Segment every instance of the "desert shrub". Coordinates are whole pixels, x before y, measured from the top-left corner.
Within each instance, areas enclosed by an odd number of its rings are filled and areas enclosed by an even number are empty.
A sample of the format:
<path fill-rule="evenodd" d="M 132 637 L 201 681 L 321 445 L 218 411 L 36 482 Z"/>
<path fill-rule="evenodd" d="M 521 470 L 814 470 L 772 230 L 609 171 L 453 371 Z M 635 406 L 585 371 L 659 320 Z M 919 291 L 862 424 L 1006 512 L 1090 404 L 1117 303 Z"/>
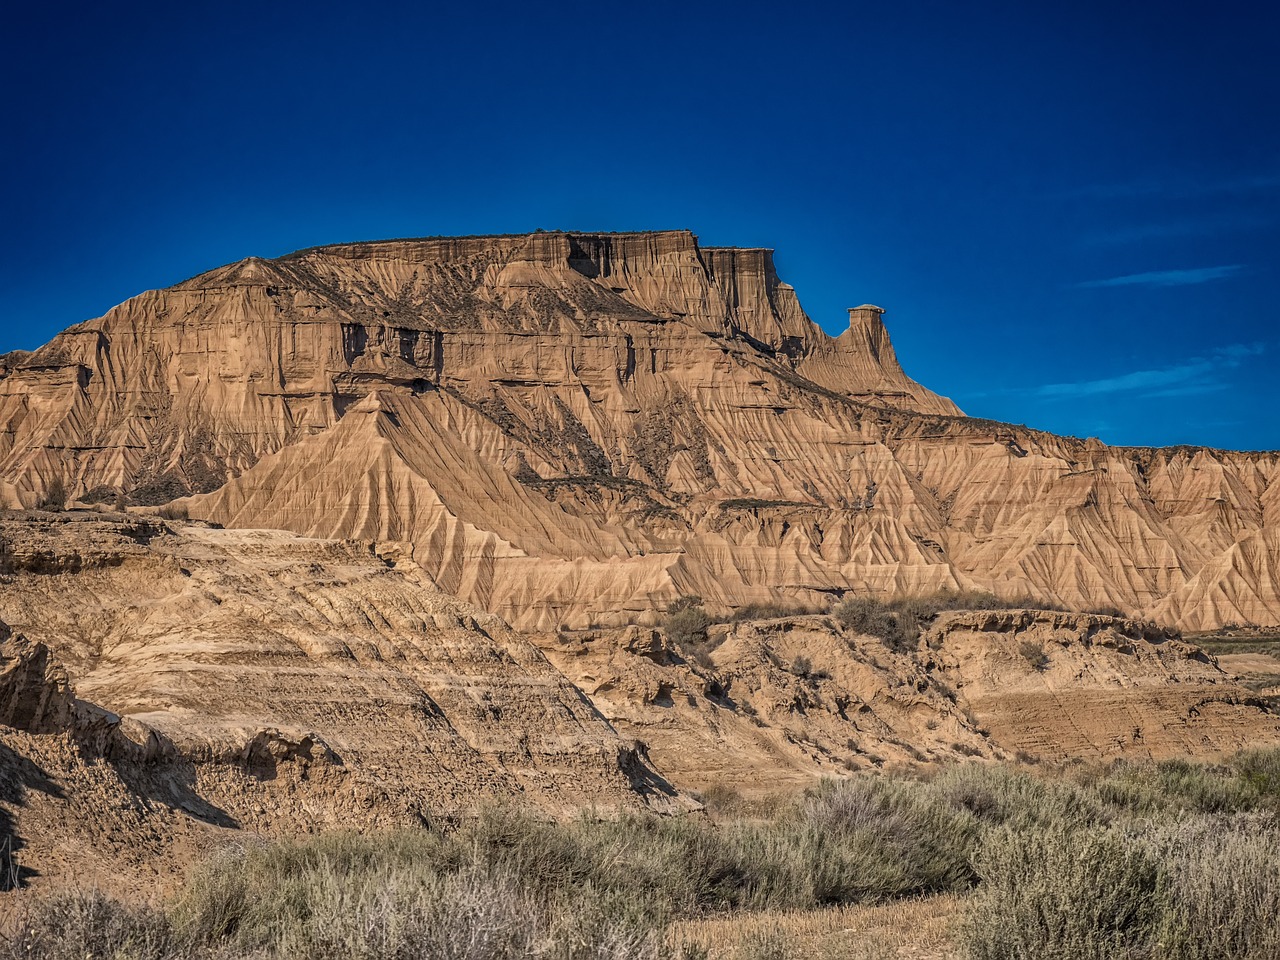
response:
<path fill-rule="evenodd" d="M 765 620 L 825 613 L 828 609 L 824 605 L 800 603 L 793 604 L 771 603 L 749 603 L 734 610 L 729 618 L 729 622 L 736 623 L 752 620 Z"/>
<path fill-rule="evenodd" d="M 913 783 L 881 778 L 859 778 L 823 785 L 806 800 L 788 831 L 786 819 L 772 837 L 755 837 L 756 845 L 768 847 L 753 873 L 760 879 L 753 899 L 758 906 L 799 907 L 816 904 L 879 901 L 919 893 L 963 889 L 974 880 L 969 860 L 976 840 L 976 824 L 971 816 L 942 802 Z"/>
<path fill-rule="evenodd" d="M 65 510 L 68 497 L 68 492 L 64 480 L 58 475 L 52 479 L 39 499 L 36 505 L 37 509 L 58 512 Z"/>
<path fill-rule="evenodd" d="M 644 880 L 625 878 L 619 868 L 612 884 L 591 882 L 610 873 L 607 858 L 580 844 L 574 827 L 542 824 L 520 815 L 487 813 L 478 824 L 447 837 L 434 830 L 400 831 L 366 835 L 336 834 L 238 851 L 214 859 L 193 875 L 173 909 L 174 925 L 185 943 L 198 947 L 221 945 L 240 951 L 296 960 L 401 957 L 477 960 L 551 957 L 584 960 L 596 958 L 658 958 L 666 955 L 661 938 L 663 914 L 652 909 L 656 901 L 632 895 Z"/>
<path fill-rule="evenodd" d="M 100 484 L 82 494 L 79 499 L 85 503 L 94 504 L 114 502 L 118 494 L 116 489 L 108 485 Z"/>
<path fill-rule="evenodd" d="M 1266 803 L 1268 798 L 1257 782 L 1229 767 L 1201 764 L 1179 759 L 1172 759 L 1154 763 L 1138 763 L 1121 760 L 1111 765 L 1094 781 L 1093 788 L 1100 798 L 1130 815 L 1146 816 L 1184 812 L 1199 813 L 1227 813 L 1253 810 Z"/>
<path fill-rule="evenodd" d="M 889 899 L 909 893 L 959 889 L 973 880 L 968 861 L 974 844 L 974 818 L 903 782 L 876 779 L 861 779 L 825 787 L 801 803 L 784 804 L 763 819 L 731 820 L 716 826 L 700 820 L 630 816 L 603 822 L 583 818 L 564 824 L 541 823 L 508 811 L 492 811 L 459 832 L 458 842 L 491 868 L 504 869 L 534 890 L 593 890 L 637 907 L 648 917 L 661 918 L 734 908 L 804 908 L 822 904 Z"/>
<path fill-rule="evenodd" d="M 848 597 L 835 607 L 833 614 L 838 623 L 846 630 L 856 633 L 879 636 L 889 629 L 888 612 L 882 602 L 871 597 Z"/>
<path fill-rule="evenodd" d="M 1104 605 L 1086 610 L 1085 612 L 1095 615 L 1117 618 L 1122 618 L 1127 617 L 1125 613 L 1117 607 L 1110 605 Z"/>
<path fill-rule="evenodd" d="M 713 621 L 702 606 L 702 598 L 695 596 L 686 596 L 680 598 L 670 605 L 660 624 L 669 639 L 682 646 L 699 647 L 705 644 L 708 638 L 708 629 Z"/>
<path fill-rule="evenodd" d="M 790 672 L 795 675 L 802 678 L 809 678 L 813 672 L 812 662 L 809 657 L 802 655 L 798 655 L 794 658 L 790 668 Z"/>
<path fill-rule="evenodd" d="M 176 499 L 190 495 L 193 491 L 183 479 L 171 472 L 142 481 L 126 493 L 130 505 L 151 506 L 159 506 Z"/>
<path fill-rule="evenodd" d="M 966 811 L 986 826 L 1005 827 L 1019 831 L 1038 831 L 1065 826 L 1105 825 L 1114 819 L 1114 813 L 1090 790 L 1064 779 L 1036 776 L 1004 766 L 967 763 L 946 768 L 928 781 L 928 788 L 948 803 Z"/>
<path fill-rule="evenodd" d="M 0 938 L 0 958 L 7 960 L 107 960 L 176 960 L 180 955 L 169 924 L 163 914 L 146 907 L 128 907 L 97 892 L 69 892 L 38 902 L 15 925 L 16 930 L 11 939 Z"/>
<path fill-rule="evenodd" d="M 1280 804 L 1280 747 L 1251 749 L 1240 752 L 1229 760 L 1229 768 L 1256 793 L 1259 798 L 1272 804 Z"/>
<path fill-rule="evenodd" d="M 1106 960 L 1148 956 L 1165 914 L 1167 886 L 1155 847 L 1148 842 L 1110 828 L 1058 829 L 1020 833 L 1001 829 L 989 835 L 974 863 L 982 881 L 958 927 L 957 940 L 971 960 Z"/>
<path fill-rule="evenodd" d="M 1049 665 L 1050 659 L 1042 643 L 1029 640 L 1022 642 L 1019 646 L 1019 653 L 1034 670 L 1043 672 Z"/>
<path fill-rule="evenodd" d="M 1158 842 L 1170 876 L 1168 903 L 1158 937 L 1165 955 L 1183 960 L 1261 960 L 1280 956 L 1280 861 L 1275 854 L 1280 845 L 1280 828 L 1273 819 L 1212 817 L 1193 820 L 1163 830 Z"/>
<path fill-rule="evenodd" d="M 189 519 L 189 509 L 186 504 L 178 503 L 166 503 L 156 508 L 156 514 L 166 520 L 182 522 Z"/>
<path fill-rule="evenodd" d="M 900 652 L 916 649 L 922 633 L 939 613 L 951 610 L 979 609 L 983 610 L 1004 608 L 1009 604 L 986 592 L 942 590 L 933 594 L 881 600 L 870 597 L 846 597 L 831 613 L 846 631 L 879 637 L 889 649 Z"/>
<path fill-rule="evenodd" d="M 1214 815 L 1181 820 L 1137 821 L 1128 828 L 1070 827 L 1044 831 L 998 831 L 989 835 L 975 863 L 983 880 L 959 926 L 957 938 L 971 960 L 1011 960 L 1028 957 L 1077 960 L 1129 957 L 1177 958 L 1181 960 L 1262 960 L 1280 955 L 1280 862 L 1274 855 L 1280 840 L 1280 825 L 1272 817 Z"/>
<path fill-rule="evenodd" d="M 337 831 L 317 837 L 224 851 L 198 867 L 190 877 L 172 911 L 176 926 L 189 939 L 196 942 L 230 941 L 246 948 L 270 942 L 281 930 L 297 925 L 313 913 L 329 876 L 349 877 L 353 890 L 371 879 L 380 880 L 394 873 L 399 887 L 430 884 L 440 873 L 463 868 L 462 857 L 450 854 L 443 838 L 435 830 L 391 831 L 365 836 Z"/>
<path fill-rule="evenodd" d="M 995 609 L 1020 609 L 1053 612 L 1067 612 L 1068 608 L 1060 603 L 1028 594 L 1023 594 L 1002 600 Z"/>
<path fill-rule="evenodd" d="M 717 783 L 700 792 L 699 798 L 707 811 L 714 816 L 719 816 L 732 814 L 741 810 L 744 804 L 744 799 L 739 790 L 727 784 Z"/>

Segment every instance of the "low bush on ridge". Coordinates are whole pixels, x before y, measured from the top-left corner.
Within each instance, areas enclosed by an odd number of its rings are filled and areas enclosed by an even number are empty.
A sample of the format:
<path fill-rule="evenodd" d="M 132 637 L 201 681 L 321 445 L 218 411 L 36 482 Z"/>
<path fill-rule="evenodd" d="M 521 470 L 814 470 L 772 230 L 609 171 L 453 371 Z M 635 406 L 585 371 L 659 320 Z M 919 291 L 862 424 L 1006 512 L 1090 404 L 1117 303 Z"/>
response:
<path fill-rule="evenodd" d="M 956 610 L 995 610 L 1006 609 L 1063 610 L 1058 605 L 1026 596 L 1005 600 L 987 592 L 942 590 L 932 594 L 883 600 L 868 596 L 849 596 L 833 608 L 832 613 L 839 624 L 848 631 L 878 637 L 892 650 L 900 652 L 917 648 L 922 633 L 939 613 Z"/>
<path fill-rule="evenodd" d="M 878 637 L 891 649 L 900 652 L 917 648 L 921 634 L 939 613 L 955 610 L 987 610 L 1010 609 L 1063 610 L 1060 606 L 1026 596 L 1003 600 L 988 592 L 943 590 L 934 593 L 883 600 L 870 596 L 849 596 L 833 607 L 810 604 L 751 603 L 737 609 L 727 618 L 717 618 L 706 612 L 701 596 L 683 596 L 671 603 L 658 622 L 670 639 L 693 654 L 694 658 L 710 666 L 709 655 L 715 645 L 707 633 L 712 624 L 828 613 L 847 631 Z"/>

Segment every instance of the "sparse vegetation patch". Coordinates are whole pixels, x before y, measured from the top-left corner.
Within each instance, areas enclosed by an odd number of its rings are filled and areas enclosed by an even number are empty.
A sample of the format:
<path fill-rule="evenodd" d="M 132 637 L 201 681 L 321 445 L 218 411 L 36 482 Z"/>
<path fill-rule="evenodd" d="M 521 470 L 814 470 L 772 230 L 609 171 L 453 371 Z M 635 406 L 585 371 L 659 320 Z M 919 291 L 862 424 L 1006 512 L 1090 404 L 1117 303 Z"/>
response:
<path fill-rule="evenodd" d="M 341 833 L 226 851 L 202 865 L 164 909 L 125 906 L 96 893 L 51 898 L 33 907 L 0 948 L 0 960 L 82 957 L 91 960 L 285 960 L 427 958 L 614 960 L 705 957 L 708 944 L 668 935 L 673 921 L 892 901 L 946 892 L 963 894 L 953 945 L 969 960 L 1159 958 L 1198 960 L 1262 960 L 1280 955 L 1280 861 L 1280 749 L 1245 752 L 1220 765 L 1172 762 L 1065 768 L 1049 773 L 978 764 L 956 766 L 922 778 L 889 775 L 828 782 L 792 800 L 755 804 L 726 789 L 706 792 L 711 817 L 664 818 L 635 814 L 602 820 L 586 816 L 556 824 L 506 809 L 489 809 L 455 825 L 357 835 Z M 785 927 L 751 939 L 754 950 L 793 957 Z"/>

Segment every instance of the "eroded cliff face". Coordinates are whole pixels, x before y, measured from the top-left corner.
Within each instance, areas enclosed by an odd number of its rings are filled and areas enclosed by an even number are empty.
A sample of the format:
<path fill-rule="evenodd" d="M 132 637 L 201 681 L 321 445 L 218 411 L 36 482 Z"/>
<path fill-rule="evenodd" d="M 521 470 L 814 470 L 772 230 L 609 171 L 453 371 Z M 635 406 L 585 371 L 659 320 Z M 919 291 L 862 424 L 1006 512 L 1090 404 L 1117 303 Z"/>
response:
<path fill-rule="evenodd" d="M 688 232 L 587 236 L 558 234 L 346 245 L 306 251 L 273 262 L 253 258 L 130 300 L 98 319 L 75 326 L 33 354 L 0 357 L 0 473 L 27 506 L 56 475 L 83 494 L 99 487 L 128 490 L 138 499 L 171 499 L 173 494 L 212 489 L 288 443 L 334 425 L 348 405 L 378 387 L 408 391 L 459 388 L 481 402 L 496 401 L 504 388 L 543 386 L 579 394 L 621 393 L 633 407 L 653 398 L 643 382 L 683 364 L 672 352 L 719 353 L 719 342 L 731 341 L 786 372 L 815 347 L 832 343 L 804 314 L 792 290 L 777 280 L 769 251 L 701 250 Z M 595 453 L 589 436 L 569 437 L 580 462 Z M 928 394 L 928 404 L 956 413 L 949 403 Z M 546 414 L 560 412 L 548 399 Z"/>
<path fill-rule="evenodd" d="M 71 519 L 0 519 L 0 537 L 10 548 L 0 603 L 0 749 L 12 732 L 68 737 L 87 756 L 109 759 L 123 774 L 172 779 L 206 823 L 283 832 L 362 824 L 418 823 L 499 797 L 516 797 L 556 814 L 587 806 L 673 810 L 693 806 L 649 767 L 641 746 L 622 738 L 532 644 L 497 618 L 436 590 L 408 558 L 364 542 L 308 540 L 277 531 L 231 531 L 88 515 Z"/>
<path fill-rule="evenodd" d="M 807 319 L 793 290 L 777 278 L 769 251 L 700 247 L 688 232 L 607 235 L 562 234 L 396 241 L 317 248 L 272 261 L 251 259 L 139 297 L 11 362 L 0 382 L 0 497 L 30 506 L 55 477 L 80 496 L 160 503 L 182 495 L 189 514 L 231 526 L 397 542 L 438 586 L 528 629 L 644 620 L 680 594 L 696 593 L 720 609 L 764 601 L 825 599 L 850 590 L 911 594 L 955 585 L 1037 596 L 1076 608 L 1112 606 L 1197 629 L 1228 622 L 1280 623 L 1277 456 L 1196 449 L 1129 450 L 968 418 L 902 373 L 878 307 L 856 308 L 846 333 L 831 339 Z"/>

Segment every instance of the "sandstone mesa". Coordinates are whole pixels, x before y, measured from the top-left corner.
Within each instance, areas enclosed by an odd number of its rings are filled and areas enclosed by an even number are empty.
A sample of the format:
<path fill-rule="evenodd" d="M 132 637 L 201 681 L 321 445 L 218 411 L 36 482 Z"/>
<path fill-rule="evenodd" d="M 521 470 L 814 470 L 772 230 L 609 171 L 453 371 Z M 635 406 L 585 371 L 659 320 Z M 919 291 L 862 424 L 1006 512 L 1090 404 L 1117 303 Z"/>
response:
<path fill-rule="evenodd" d="M 972 418 L 903 373 L 878 306 L 850 309 L 848 330 L 833 339 L 812 323 L 764 249 L 703 248 L 688 231 L 635 234 L 556 233 L 345 244 L 234 264 L 135 298 L 31 351 L 0 355 L 0 825 L 52 884 L 89 873 L 136 883 L 173 874 L 222 830 L 284 833 L 346 825 L 414 824 L 510 796 L 557 815 L 581 808 L 694 810 L 690 792 L 729 782 L 767 790 L 885 765 L 1015 757 L 1211 756 L 1280 737 L 1274 705 L 1172 630 L 1280 622 L 1280 454 L 1115 447 Z M 701 659 L 654 628 L 668 604 L 692 594 L 721 614 L 753 604 L 826 606 L 843 594 L 919 595 L 947 587 L 1127 615 L 1014 610 L 940 614 L 914 650 L 890 650 L 818 613 L 717 624 L 714 650 Z M 59 484 L 78 509 L 61 514 L 33 510 Z M 1043 665 L 1018 653 L 1029 642 L 1046 651 Z M 66 844 L 79 844 L 88 860 L 65 859 Z"/>
<path fill-rule="evenodd" d="M 400 542 L 436 585 L 527 630 L 641 620 L 682 594 L 698 594 L 720 610 L 765 601 L 810 601 L 852 590 L 891 594 L 960 587 L 1039 597 L 1075 608 L 1110 606 L 1189 629 L 1280 621 L 1280 455 L 1192 448 L 1124 449 L 961 416 L 955 405 L 907 378 L 895 356 L 878 307 L 851 309 L 849 330 L 832 339 L 806 317 L 795 291 L 776 276 L 770 250 L 701 247 L 689 232 L 601 235 L 560 233 L 349 244 L 307 250 L 272 261 L 252 258 L 134 298 L 101 317 L 71 328 L 34 353 L 0 358 L 0 499 L 9 506 L 32 506 L 56 477 L 77 497 L 159 503 L 183 496 L 188 515 L 230 527 L 287 529 L 306 536 Z"/>

